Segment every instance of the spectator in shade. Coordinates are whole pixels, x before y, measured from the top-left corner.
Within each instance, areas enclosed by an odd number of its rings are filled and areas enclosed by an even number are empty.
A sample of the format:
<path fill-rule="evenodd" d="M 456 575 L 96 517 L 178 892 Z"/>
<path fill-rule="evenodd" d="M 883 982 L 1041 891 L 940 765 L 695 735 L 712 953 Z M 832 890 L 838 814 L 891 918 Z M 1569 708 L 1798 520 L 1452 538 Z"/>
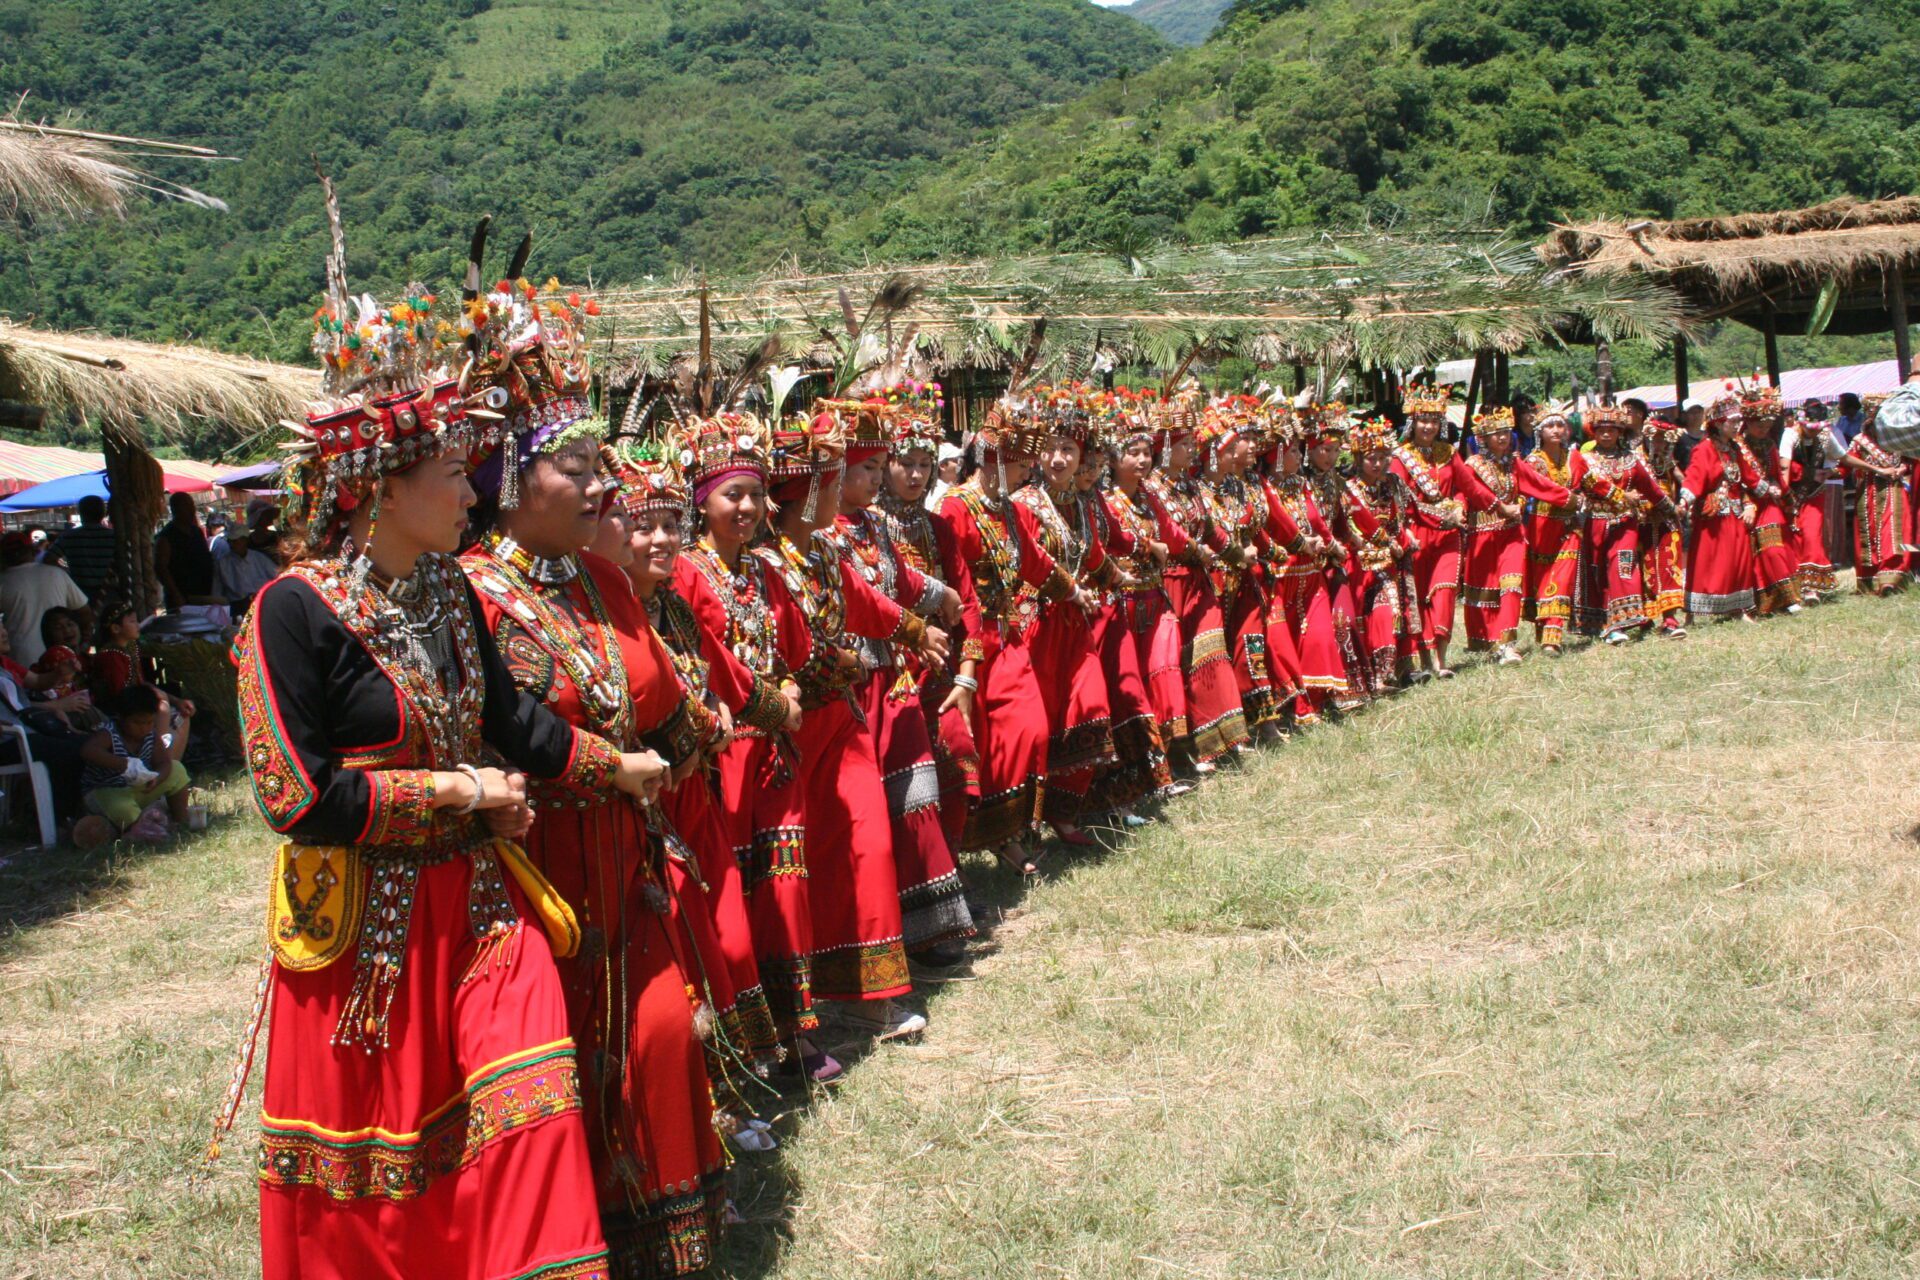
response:
<path fill-rule="evenodd" d="M 93 625 L 86 594 L 64 569 L 35 560 L 32 538 L 25 531 L 12 531 L 0 537 L 0 617 L 14 637 L 14 659 L 27 667 L 39 660 L 45 646 L 41 638 L 41 620 L 51 608 L 67 608 L 79 613 L 83 631 Z"/>
<path fill-rule="evenodd" d="M 31 692 L 48 687 L 51 678 L 30 672 L 10 656 L 11 640 L 4 623 L 0 623 L 0 723 L 19 724 L 26 730 L 30 752 L 35 760 L 47 765 L 58 817 L 65 819 L 75 816 L 80 806 L 80 750 L 89 736 L 67 724 L 66 715 L 87 710 L 92 704 L 84 693 L 51 700 L 34 700 Z M 11 738 L 0 743 L 0 761 L 18 763 L 18 747 Z"/>
<path fill-rule="evenodd" d="M 40 658 L 31 667 L 32 672 L 53 680 L 46 688 L 54 696 L 63 696 L 87 687 L 88 659 L 77 617 L 70 609 L 53 607 L 43 615 L 40 630 L 43 648 Z"/>
<path fill-rule="evenodd" d="M 959 482 L 963 453 L 959 447 L 949 442 L 941 442 L 937 449 L 935 474 L 924 504 L 929 511 L 938 511 L 948 491 Z"/>
<path fill-rule="evenodd" d="M 133 685 L 114 702 L 111 717 L 82 746 L 84 803 L 90 815 L 74 825 L 73 842 L 82 849 L 93 848 L 129 831 L 153 802 L 164 800 L 171 825 L 185 823 L 189 777 L 180 759 L 187 743 L 193 709 L 190 702 L 175 708 L 166 694 L 152 685 Z"/>
<path fill-rule="evenodd" d="M 215 594 L 213 556 L 198 520 L 196 508 L 191 494 L 175 493 L 168 498 L 172 518 L 161 528 L 155 540 L 154 565 L 167 609 L 176 610 L 187 604 L 212 602 Z"/>
<path fill-rule="evenodd" d="M 90 494 L 77 504 L 80 524 L 59 534 L 52 542 L 68 572 L 90 599 L 98 599 L 109 583 L 113 569 L 115 550 L 115 533 L 107 523 L 107 504 L 103 498 Z"/>
<path fill-rule="evenodd" d="M 278 507 L 269 499 L 256 498 L 249 502 L 247 527 L 243 530 L 230 530 L 222 540 L 222 549 L 216 561 L 216 593 L 238 612 L 250 605 L 256 593 L 279 574 L 281 567 L 277 554 L 280 533 L 275 526 L 279 513 Z"/>
<path fill-rule="evenodd" d="M 95 652 L 90 667 L 90 689 L 96 703 L 107 703 L 134 684 L 152 681 L 152 671 L 139 650 L 141 630 L 138 614 L 130 605 L 117 601 L 108 603 L 100 610 Z"/>
<path fill-rule="evenodd" d="M 1523 458 L 1532 453 L 1537 443 L 1533 423 L 1538 415 L 1538 407 L 1532 398 L 1523 393 L 1512 398 L 1511 408 L 1513 412 L 1516 437 L 1514 456 Z"/>
<path fill-rule="evenodd" d="M 1865 421 L 1860 396 L 1847 391 L 1838 397 L 1837 405 L 1840 412 L 1833 422 L 1833 430 L 1843 447 L 1849 446 L 1860 431 Z"/>

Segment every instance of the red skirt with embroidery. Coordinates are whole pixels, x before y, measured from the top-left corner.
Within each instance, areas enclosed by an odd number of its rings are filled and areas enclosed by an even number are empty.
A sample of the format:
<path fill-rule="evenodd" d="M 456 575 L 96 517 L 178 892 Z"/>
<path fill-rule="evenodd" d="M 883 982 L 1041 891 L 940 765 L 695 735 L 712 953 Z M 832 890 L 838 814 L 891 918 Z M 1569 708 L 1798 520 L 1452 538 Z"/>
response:
<path fill-rule="evenodd" d="M 1758 502 L 1752 532 L 1756 603 L 1761 613 L 1768 614 L 1779 612 L 1799 603 L 1797 546 L 1793 541 L 1785 511 L 1776 500 Z"/>
<path fill-rule="evenodd" d="M 1195 761 L 1213 761 L 1250 740 L 1231 655 L 1226 644 L 1224 623 L 1212 583 L 1205 573 L 1183 567 L 1169 570 L 1163 580 L 1179 626 L 1182 645 L 1182 669 L 1186 684 L 1189 729 L 1185 744 Z"/>
<path fill-rule="evenodd" d="M 1463 530 L 1431 528 L 1416 522 L 1410 528 L 1417 547 L 1412 564 L 1412 577 L 1421 611 L 1424 641 L 1446 641 L 1452 634 L 1457 596 L 1463 582 L 1464 556 Z"/>
<path fill-rule="evenodd" d="M 941 780 L 917 687 L 894 693 L 898 671 L 882 668 L 873 672 L 857 691 L 880 765 L 886 795 L 904 941 L 908 952 L 916 952 L 943 942 L 972 937 L 976 932 L 941 816 Z"/>
<path fill-rule="evenodd" d="M 1679 530 L 1666 524 L 1652 535 L 1652 544 L 1644 556 L 1644 571 L 1648 614 L 1652 619 L 1678 625 L 1677 615 L 1684 610 L 1686 590 L 1684 544 Z"/>
<path fill-rule="evenodd" d="M 978 669 L 979 689 L 972 728 L 979 761 L 979 799 L 970 812 L 961 848 L 990 849 L 1025 834 L 1039 818 L 1046 788 L 1048 721 L 1027 645 L 1017 642 L 998 647 Z"/>
<path fill-rule="evenodd" d="M 1823 485 L 1798 505 L 1791 542 L 1797 561 L 1796 587 L 1803 596 L 1832 592 L 1836 584 L 1833 564 L 1826 545 L 1829 522 L 1829 494 L 1838 495 L 1838 489 Z"/>
<path fill-rule="evenodd" d="M 911 991 L 903 935 L 901 909 L 886 797 L 871 736 L 857 718 L 850 696 L 836 696 L 805 710 L 799 735 L 814 948 L 811 958 L 813 993 L 818 1000 L 877 1000 L 906 994 Z"/>
<path fill-rule="evenodd" d="M 1686 570 L 1688 611 L 1697 615 L 1711 616 L 1741 613 L 1753 609 L 1755 572 L 1751 532 L 1737 512 L 1711 515 L 1701 512 L 1692 522 Z"/>
<path fill-rule="evenodd" d="M 660 871 L 662 855 L 632 801 L 619 797 L 581 810 L 563 798 L 557 807 L 539 807 L 527 852 L 575 914 L 584 938 L 576 957 L 558 960 L 571 1030 L 580 1050 L 586 1122 L 604 1228 L 617 1275 L 678 1275 L 701 1269 L 711 1260 L 724 1200 L 725 1159 L 714 1126 L 705 1052 L 693 1028 L 692 978 L 702 963 L 686 924 L 709 910 L 703 900 L 676 914 Z"/>
<path fill-rule="evenodd" d="M 1905 486 L 1897 480 L 1869 476 L 1860 483 L 1855 526 L 1855 574 L 1857 587 L 1864 591 L 1886 592 L 1903 586 L 1911 565 L 1911 555 L 1905 549 L 1910 539 L 1911 508 Z"/>
<path fill-rule="evenodd" d="M 1188 735 L 1188 716 L 1185 681 L 1181 663 L 1182 648 L 1179 623 L 1164 589 L 1157 588 L 1124 594 L 1119 605 L 1122 624 L 1132 641 L 1144 676 L 1149 700 L 1164 746 Z"/>
<path fill-rule="evenodd" d="M 1347 680 L 1325 572 L 1317 567 L 1283 570 L 1278 577 L 1270 610 L 1274 629 L 1284 627 L 1291 639 L 1298 667 L 1301 695 L 1296 708 L 1301 713 L 1318 710 L 1328 697 L 1347 693 Z"/>
<path fill-rule="evenodd" d="M 958 708 L 942 713 L 940 709 L 953 686 L 950 678 L 922 680 L 918 702 L 933 747 L 940 788 L 940 821 L 951 852 L 965 848 L 966 827 L 972 808 L 979 801 L 981 782 L 979 752 L 971 723 Z"/>
<path fill-rule="evenodd" d="M 1580 527 L 1571 521 L 1535 514 L 1527 520 L 1527 592 L 1523 615 L 1535 621 L 1540 640 L 1547 645 L 1560 645 L 1572 616 L 1580 562 Z"/>
<path fill-rule="evenodd" d="M 1589 520 L 1581 534 L 1581 583 L 1576 595 L 1574 618 L 1578 629 L 1584 634 L 1595 635 L 1646 627 L 1650 621 L 1646 610 L 1639 541 L 1640 521 L 1630 518 L 1606 520 L 1595 518 Z"/>
<path fill-rule="evenodd" d="M 1050 820 L 1072 822 L 1079 818 L 1097 768 L 1113 761 L 1111 721 L 1104 678 L 1086 615 L 1073 603 L 1047 605 L 1029 634 L 1027 647 L 1049 730 L 1043 816 Z"/>
<path fill-rule="evenodd" d="M 1115 760 L 1100 771 L 1088 796 L 1090 811 L 1106 811 L 1130 805 L 1172 784 L 1172 777 L 1142 661 L 1141 651 L 1123 616 L 1123 606 L 1117 602 L 1102 605 L 1092 623 L 1092 642 L 1106 686 Z"/>
<path fill-rule="evenodd" d="M 1242 576 L 1231 597 L 1222 597 L 1223 624 L 1234 664 L 1235 677 L 1244 715 L 1250 728 L 1278 720 L 1297 687 L 1297 663 L 1292 655 L 1290 639 L 1284 657 L 1274 654 L 1268 631 L 1268 599 L 1264 584 L 1251 570 Z"/>
<path fill-rule="evenodd" d="M 457 858 L 422 867 L 414 886 L 412 914 L 384 1049 L 331 1043 L 356 973 L 352 950 L 324 968 L 297 972 L 275 965 L 269 982 L 270 1023 L 262 1109 L 261 1200 L 262 1272 L 265 1280 L 398 1280 L 429 1275 L 468 1280 L 529 1276 L 605 1280 L 612 1276 L 603 1239 L 581 1102 L 581 1081 L 561 983 L 549 942 L 509 876 L 506 887 L 523 921 L 493 963 L 479 965 L 469 912 L 470 861 Z"/>
<path fill-rule="evenodd" d="M 1525 590 L 1528 546 L 1524 532 L 1517 524 L 1510 527 L 1492 527 L 1476 530 L 1469 540 L 1465 561 L 1464 614 L 1470 649 L 1480 651 L 1516 641 Z"/>
<path fill-rule="evenodd" d="M 742 893 L 748 911 L 760 982 L 781 1041 L 786 1042 L 819 1026 L 812 1004 L 810 957 L 814 947 L 803 806 L 797 771 L 797 759 L 790 748 L 776 749 L 774 738 L 742 735 L 729 744 L 718 761 L 719 815 L 728 849 L 741 871 Z"/>
<path fill-rule="evenodd" d="M 771 1062 L 777 1055 L 781 1039 L 762 982 L 751 921 L 739 866 L 726 833 L 723 816 L 705 772 L 697 772 L 660 797 L 661 807 L 693 857 L 691 864 L 671 861 L 677 902 L 684 911 L 697 901 L 707 909 L 704 926 L 695 939 L 701 966 L 693 978 L 711 1000 L 731 1049 L 748 1062 Z M 725 1055 L 726 1065 L 732 1065 L 732 1055 Z"/>

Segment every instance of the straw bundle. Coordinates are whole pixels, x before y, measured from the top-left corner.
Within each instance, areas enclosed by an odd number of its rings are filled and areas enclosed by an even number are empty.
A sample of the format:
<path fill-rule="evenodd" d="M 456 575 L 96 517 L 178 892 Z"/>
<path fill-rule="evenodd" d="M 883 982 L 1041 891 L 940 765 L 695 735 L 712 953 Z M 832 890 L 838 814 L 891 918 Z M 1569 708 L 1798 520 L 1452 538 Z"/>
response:
<path fill-rule="evenodd" d="M 0 217 L 18 220 L 41 217 L 72 217 L 91 213 L 120 218 L 139 191 L 223 212 L 226 204 L 198 190 L 154 176 L 129 162 L 138 156 L 152 155 L 209 160 L 221 158 L 209 149 L 44 126 L 10 119 L 0 119 Z"/>

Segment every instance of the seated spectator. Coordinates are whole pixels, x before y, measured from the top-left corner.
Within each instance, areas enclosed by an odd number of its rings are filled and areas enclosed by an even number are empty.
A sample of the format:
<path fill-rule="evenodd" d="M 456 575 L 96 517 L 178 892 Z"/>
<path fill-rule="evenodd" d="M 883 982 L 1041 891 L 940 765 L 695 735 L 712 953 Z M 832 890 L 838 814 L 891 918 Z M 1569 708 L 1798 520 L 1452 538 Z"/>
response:
<path fill-rule="evenodd" d="M 136 683 L 152 682 L 153 670 L 140 651 L 141 628 L 138 614 L 131 606 L 121 602 L 109 602 L 102 608 L 95 640 L 95 652 L 89 666 L 90 690 L 96 704 L 110 705 L 111 700 Z"/>
<path fill-rule="evenodd" d="M 248 607 L 257 592 L 280 573 L 281 567 L 277 554 L 279 533 L 275 525 L 280 510 L 270 499 L 256 498 L 249 502 L 247 526 L 244 530 L 230 531 L 223 540 L 224 549 L 217 560 L 216 593 L 232 606 L 236 614 Z"/>
<path fill-rule="evenodd" d="M 115 553 L 115 533 L 107 523 L 107 504 L 103 498 L 90 495 L 81 500 L 77 507 L 80 524 L 61 533 L 52 539 L 52 548 L 56 550 L 72 578 L 91 599 L 97 599 L 109 584 L 113 569 Z"/>
<path fill-rule="evenodd" d="M 86 688 L 87 663 L 76 618 L 69 609 L 50 609 L 43 617 L 41 628 L 43 652 L 29 671 L 50 681 L 42 691 L 45 698 L 63 698 Z"/>
<path fill-rule="evenodd" d="M 80 751 L 89 735 L 68 725 L 65 716 L 89 710 L 91 703 L 87 694 L 79 693 L 45 701 L 35 701 L 30 694 L 47 686 L 48 678 L 25 670 L 8 655 L 11 641 L 4 624 L 0 624 L 0 723 L 21 725 L 25 730 L 33 759 L 48 766 L 58 820 L 70 820 L 80 810 Z M 17 760 L 17 745 L 10 741 L 0 748 L 0 757 L 12 762 Z"/>
<path fill-rule="evenodd" d="M 1833 424 L 1834 431 L 1843 446 L 1849 446 L 1866 421 L 1860 397 L 1852 391 L 1840 394 L 1837 404 L 1840 411 Z"/>
<path fill-rule="evenodd" d="M 13 658 L 28 667 L 39 660 L 45 643 L 41 640 L 41 621 L 50 608 L 73 609 L 81 619 L 83 632 L 92 625 L 86 594 L 65 570 L 35 560 L 32 539 L 25 531 L 14 531 L 0 537 L 0 619 L 4 621 L 14 640 Z"/>
<path fill-rule="evenodd" d="M 90 815 L 74 824 L 73 842 L 82 849 L 94 848 L 134 828 L 150 804 L 165 799 L 170 824 L 183 824 L 186 819 L 188 775 L 180 761 L 189 733 L 193 708 L 190 702 L 175 708 L 163 692 L 145 684 L 130 687 L 117 700 L 104 727 L 90 737 L 81 750 L 83 802 Z"/>
<path fill-rule="evenodd" d="M 174 611 L 190 603 L 218 603 L 214 596 L 214 563 L 205 533 L 199 526 L 195 504 L 190 494 L 176 493 L 169 497 L 170 518 L 155 538 L 154 567 L 161 586 L 166 607 Z"/>

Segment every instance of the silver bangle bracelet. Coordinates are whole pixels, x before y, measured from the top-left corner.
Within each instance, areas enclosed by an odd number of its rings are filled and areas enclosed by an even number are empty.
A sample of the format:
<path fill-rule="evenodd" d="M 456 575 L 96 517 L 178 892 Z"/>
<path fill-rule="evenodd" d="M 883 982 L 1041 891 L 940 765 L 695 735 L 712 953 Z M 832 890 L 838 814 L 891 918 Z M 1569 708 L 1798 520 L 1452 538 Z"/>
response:
<path fill-rule="evenodd" d="M 953 678 L 953 682 L 956 687 L 972 692 L 977 692 L 979 688 L 978 679 L 962 674 L 956 674 Z"/>
<path fill-rule="evenodd" d="M 473 814 L 486 797 L 486 789 L 477 769 L 473 766 L 464 763 L 456 765 L 456 770 L 466 775 L 474 785 L 474 794 L 459 812 L 462 815 Z"/>

